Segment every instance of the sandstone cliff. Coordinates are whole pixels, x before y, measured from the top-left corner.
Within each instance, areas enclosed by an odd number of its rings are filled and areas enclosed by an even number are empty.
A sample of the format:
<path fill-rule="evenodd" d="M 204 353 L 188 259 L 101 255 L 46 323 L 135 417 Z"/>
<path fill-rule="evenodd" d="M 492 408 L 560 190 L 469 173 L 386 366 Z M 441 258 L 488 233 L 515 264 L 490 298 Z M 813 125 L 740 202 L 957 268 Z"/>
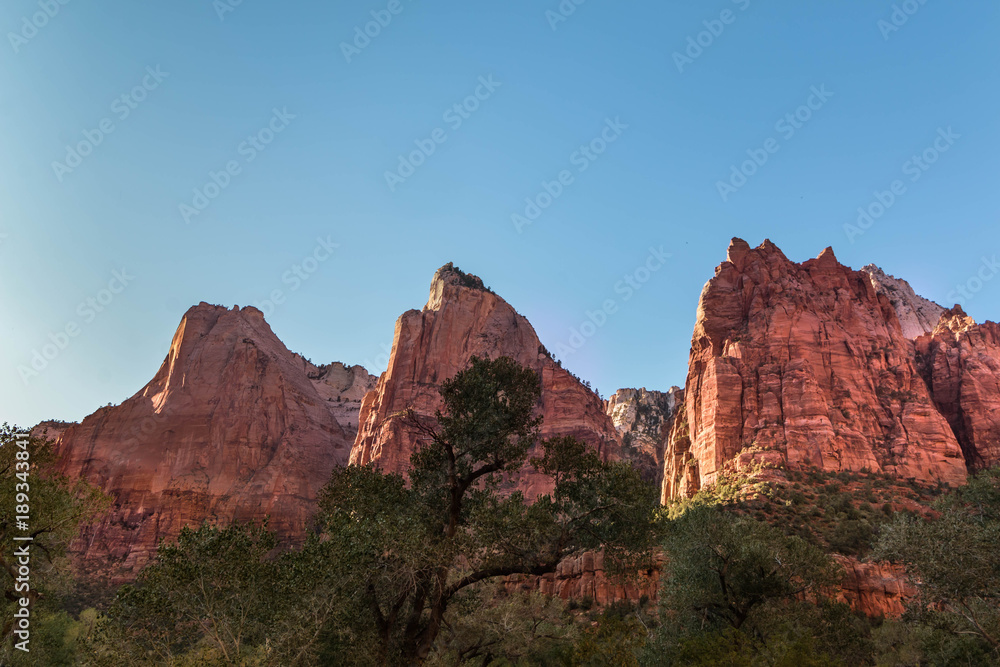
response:
<path fill-rule="evenodd" d="M 662 482 L 664 449 L 678 408 L 683 400 L 683 390 L 673 386 L 669 392 L 650 391 L 645 389 L 620 389 L 606 401 L 606 410 L 622 439 L 622 458 L 628 461 L 642 473 L 643 477 L 659 486 Z"/>
<path fill-rule="evenodd" d="M 486 288 L 478 277 L 463 273 L 449 264 L 436 272 L 431 284 L 429 300 L 422 310 L 410 310 L 397 319 L 389 364 L 374 390 L 365 397 L 361 410 L 361 426 L 350 458 L 353 465 L 374 462 L 384 470 L 406 474 L 411 455 L 420 442 L 397 414 L 410 407 L 420 416 L 432 417 L 442 404 L 438 392 L 441 383 L 466 367 L 471 356 L 494 358 L 505 355 L 538 372 L 542 388 L 540 414 L 543 418 L 542 438 L 571 434 L 595 448 L 605 458 L 617 458 L 621 443 L 600 398 L 550 357 L 529 322 L 498 296 Z M 550 480 L 527 466 L 511 481 L 530 498 L 551 491 Z"/>
<path fill-rule="evenodd" d="M 917 339 L 916 346 L 919 366 L 932 394 L 933 400 L 954 431 L 971 469 L 979 469 L 1000 464 L 1000 325 L 993 322 L 978 324 L 964 313 L 959 305 L 944 313 L 934 331 Z"/>
<path fill-rule="evenodd" d="M 196 525 L 206 519 L 222 523 L 270 518 L 270 527 L 286 538 L 301 539 L 311 518 L 317 493 L 335 466 L 347 463 L 351 442 L 309 374 L 313 366 L 284 348 L 256 308 L 231 309 L 203 304 L 189 310 L 181 322 L 164 363 L 149 384 L 119 406 L 102 408 L 60 435 L 57 443 L 63 473 L 84 477 L 115 498 L 111 513 L 89 529 L 76 546 L 88 565 L 119 566 L 118 574 L 127 578 L 150 557 L 160 539 L 175 537 L 183 525 Z"/>
<path fill-rule="evenodd" d="M 907 281 L 889 275 L 871 263 L 860 270 L 867 273 L 875 291 L 887 297 L 895 310 L 905 337 L 911 339 L 933 331 L 945 309 L 941 306 L 921 296 L 917 295 Z"/>
<path fill-rule="evenodd" d="M 958 484 L 966 478 L 966 463 L 952 429 L 937 409 L 917 366 L 913 343 L 906 338 L 891 300 L 874 288 L 870 275 L 839 264 L 831 248 L 803 264 L 793 263 L 768 240 L 756 249 L 735 238 L 724 261 L 702 291 L 692 341 L 684 405 L 677 417 L 664 456 L 663 498 L 685 496 L 714 481 L 723 466 L 755 463 L 818 468 L 829 471 L 866 469 L 899 477 Z"/>

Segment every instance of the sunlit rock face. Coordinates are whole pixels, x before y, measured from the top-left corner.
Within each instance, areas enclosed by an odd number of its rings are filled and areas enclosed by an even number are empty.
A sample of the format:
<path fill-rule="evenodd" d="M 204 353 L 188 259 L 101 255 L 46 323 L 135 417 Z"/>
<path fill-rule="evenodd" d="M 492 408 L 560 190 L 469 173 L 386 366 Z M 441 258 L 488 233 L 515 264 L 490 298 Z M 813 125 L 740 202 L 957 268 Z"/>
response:
<path fill-rule="evenodd" d="M 351 441 L 333 409 L 337 389 L 323 386 L 323 374 L 299 355 L 292 354 L 276 337 L 256 308 L 228 309 L 204 303 L 187 311 L 173 339 L 168 355 L 153 379 L 140 391 L 120 405 L 101 409 L 57 436 L 62 469 L 68 476 L 82 476 L 113 497 L 113 509 L 100 523 L 87 529 L 75 547 L 85 564 L 97 568 L 114 566 L 123 577 L 135 572 L 154 552 L 159 540 L 175 538 L 183 525 L 197 525 L 206 520 L 221 523 L 269 519 L 269 526 L 285 538 L 297 541 L 304 536 L 315 509 L 316 496 L 335 466 L 347 464 Z M 363 386 L 364 376 L 353 374 Z"/>
<path fill-rule="evenodd" d="M 816 258 L 800 264 L 791 261 L 769 240 L 754 249 L 741 239 L 733 239 L 726 259 L 702 290 L 692 342 L 684 405 L 676 418 L 664 457 L 663 498 L 688 496 L 705 484 L 712 484 L 726 465 L 764 464 L 818 468 L 829 471 L 865 469 L 930 482 L 963 483 L 967 464 L 951 426 L 938 409 L 919 370 L 913 342 L 905 335 L 894 304 L 873 285 L 871 275 L 842 266 L 828 247 Z"/>
<path fill-rule="evenodd" d="M 360 414 L 361 425 L 350 462 L 363 465 L 374 461 L 381 469 L 406 475 L 411 455 L 421 443 L 421 437 L 406 424 L 399 413 L 412 408 L 418 415 L 429 418 L 443 406 L 439 394 L 440 384 L 468 366 L 471 356 L 490 358 L 506 356 L 537 372 L 542 389 L 539 413 L 543 419 L 542 438 L 572 434 L 592 447 L 605 459 L 618 459 L 621 442 L 600 398 L 551 358 L 528 321 L 497 295 L 487 289 L 478 277 L 463 273 L 449 265 L 437 271 L 431 283 L 429 300 L 422 310 L 410 310 L 397 319 L 389 364 L 374 390 L 365 397 Z M 509 488 L 523 491 L 529 499 L 551 491 L 551 480 L 528 465 L 510 479 Z M 529 456 L 541 455 L 538 447 Z"/>
<path fill-rule="evenodd" d="M 888 298 L 896 313 L 904 336 L 911 339 L 933 331 L 945 310 L 943 307 L 921 296 L 917 295 L 907 281 L 890 276 L 876 266 L 871 264 L 860 269 L 867 274 L 875 290 Z"/>

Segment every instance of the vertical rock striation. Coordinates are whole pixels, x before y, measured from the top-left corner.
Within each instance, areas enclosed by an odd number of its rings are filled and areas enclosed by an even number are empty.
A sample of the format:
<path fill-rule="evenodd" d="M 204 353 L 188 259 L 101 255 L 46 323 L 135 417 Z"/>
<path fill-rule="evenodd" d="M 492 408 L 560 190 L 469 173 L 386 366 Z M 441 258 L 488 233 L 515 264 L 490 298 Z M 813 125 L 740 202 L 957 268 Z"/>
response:
<path fill-rule="evenodd" d="M 664 457 L 663 498 L 687 496 L 705 484 L 712 484 L 724 466 L 763 463 L 801 467 L 814 466 L 828 471 L 869 469 L 899 477 L 958 484 L 966 479 L 965 461 L 952 429 L 937 409 L 917 366 L 913 343 L 906 338 L 892 301 L 874 287 L 870 275 L 841 265 L 830 248 L 803 264 L 791 262 L 770 240 L 753 249 L 741 239 L 733 239 L 726 259 L 702 291 L 693 335 L 684 405 L 675 421 Z"/>

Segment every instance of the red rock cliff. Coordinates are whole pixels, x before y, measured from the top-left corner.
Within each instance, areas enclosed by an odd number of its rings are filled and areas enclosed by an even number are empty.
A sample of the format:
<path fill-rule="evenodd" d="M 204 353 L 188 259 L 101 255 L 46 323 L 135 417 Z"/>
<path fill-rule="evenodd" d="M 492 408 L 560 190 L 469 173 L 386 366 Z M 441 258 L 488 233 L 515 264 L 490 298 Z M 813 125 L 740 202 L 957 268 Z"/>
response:
<path fill-rule="evenodd" d="M 85 563 L 122 566 L 117 574 L 127 577 L 150 558 L 160 538 L 174 539 L 184 525 L 196 525 L 207 518 L 224 524 L 233 520 L 258 520 L 269 514 L 271 527 L 286 537 L 301 538 L 311 518 L 318 490 L 326 483 L 334 466 L 346 464 L 351 444 L 330 408 L 307 374 L 316 368 L 284 347 L 256 308 L 232 309 L 202 304 L 187 311 L 173 339 L 170 351 L 155 377 L 140 392 L 119 406 L 103 408 L 63 433 L 57 443 L 65 473 L 84 477 L 115 498 L 111 513 L 77 542 Z"/>
<path fill-rule="evenodd" d="M 397 319 L 390 361 L 375 389 L 366 396 L 362 404 L 358 436 L 351 454 L 351 464 L 365 464 L 374 461 L 384 470 L 405 473 L 411 455 L 419 443 L 416 434 L 406 427 L 398 413 L 410 407 L 419 415 L 431 417 L 442 405 L 439 394 L 440 384 L 465 368 L 471 356 L 494 358 L 507 356 L 538 373 L 542 387 L 540 414 L 543 418 L 542 438 L 571 434 L 594 447 L 606 458 L 618 456 L 620 441 L 600 398 L 552 360 L 542 345 L 529 322 L 498 296 L 485 288 L 479 278 L 465 274 L 447 265 L 436 272 L 431 284 L 429 300 L 423 310 L 410 310 Z M 515 483 L 530 498 L 550 491 L 549 479 L 526 466 L 517 476 Z"/>
<path fill-rule="evenodd" d="M 915 340 L 921 370 L 931 390 L 934 401 L 951 426 L 972 469 L 979 469 L 1000 464 L 1000 325 L 991 321 L 977 325 L 959 306 L 945 312 L 933 332 Z"/>
<path fill-rule="evenodd" d="M 876 291 L 868 274 L 840 265 L 829 247 L 817 258 L 801 264 L 792 262 L 768 240 L 756 249 L 735 238 L 724 261 L 702 291 L 692 343 L 684 405 L 675 422 L 665 454 L 663 491 L 664 499 L 691 494 L 703 485 L 713 483 L 721 468 L 734 461 L 761 460 L 788 466 L 814 466 L 827 471 L 868 469 L 900 477 L 959 484 L 966 478 L 966 463 L 952 429 L 937 409 L 918 370 L 913 344 L 906 338 L 890 299 Z"/>

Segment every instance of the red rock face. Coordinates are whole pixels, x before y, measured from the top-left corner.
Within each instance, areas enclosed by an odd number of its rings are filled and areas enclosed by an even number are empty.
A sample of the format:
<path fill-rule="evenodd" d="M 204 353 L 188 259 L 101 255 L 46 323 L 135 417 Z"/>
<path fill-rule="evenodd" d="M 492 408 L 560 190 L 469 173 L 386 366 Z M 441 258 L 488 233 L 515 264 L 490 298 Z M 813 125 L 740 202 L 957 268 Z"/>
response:
<path fill-rule="evenodd" d="M 834 558 L 843 569 L 844 579 L 841 588 L 832 596 L 837 600 L 847 602 L 853 609 L 871 617 L 898 617 L 904 613 L 906 603 L 917 595 L 917 590 L 906 575 L 903 566 L 884 562 L 861 562 L 854 558 L 834 554 Z"/>
<path fill-rule="evenodd" d="M 663 494 L 665 499 L 690 495 L 703 485 L 713 483 L 724 465 L 760 462 L 833 471 L 866 469 L 905 478 L 961 484 L 966 478 L 965 459 L 950 426 L 937 409 L 917 368 L 913 344 L 905 337 L 890 299 L 875 290 L 869 275 L 840 265 L 830 248 L 802 265 L 790 261 L 769 240 L 754 250 L 743 240 L 733 239 L 728 256 L 702 291 L 692 343 L 684 405 L 675 422 L 665 456 Z"/>
<path fill-rule="evenodd" d="M 374 391 L 368 394 L 362 403 L 359 433 L 351 454 L 351 464 L 375 462 L 383 470 L 405 474 L 411 455 L 419 445 L 417 435 L 407 428 L 397 413 L 411 407 L 418 415 L 432 417 L 442 406 L 439 393 L 440 384 L 465 368 L 472 356 L 492 358 L 507 356 L 538 372 L 542 387 L 540 414 L 543 418 L 542 438 L 571 435 L 591 445 L 605 458 L 617 458 L 621 443 L 599 397 L 553 361 L 539 341 L 531 325 L 501 298 L 486 289 L 477 277 L 460 273 L 449 265 L 439 270 L 432 281 L 429 301 L 422 311 L 409 310 L 397 320 L 390 360 Z M 514 486 L 531 498 L 551 491 L 551 480 L 527 466 L 514 479 Z M 529 456 L 541 455 L 537 450 Z"/>
<path fill-rule="evenodd" d="M 302 538 L 313 513 L 317 494 L 335 466 L 347 463 L 351 443 L 308 374 L 317 368 L 285 349 L 256 308 L 231 309 L 204 304 L 187 311 L 173 339 L 169 353 L 153 380 L 120 406 L 103 408 L 63 433 L 57 443 L 65 474 L 84 477 L 115 498 L 111 513 L 82 537 L 77 546 L 86 564 L 120 565 L 119 575 L 129 577 L 152 555 L 159 540 L 175 538 L 183 525 L 196 525 L 207 519 L 223 524 L 236 520 L 258 520 L 270 515 L 270 527 L 286 538 Z"/>
<path fill-rule="evenodd" d="M 604 606 L 621 601 L 639 602 L 643 597 L 655 602 L 658 596 L 661 576 L 665 559 L 662 554 L 657 554 L 650 569 L 641 571 L 624 581 L 608 575 L 605 568 L 603 551 L 583 553 L 579 556 L 562 561 L 555 572 L 540 576 L 524 575 L 512 575 L 505 580 L 506 590 L 538 591 L 546 595 L 557 596 L 564 600 L 578 600 L 589 599 L 599 606 Z"/>
<path fill-rule="evenodd" d="M 978 325 L 957 306 L 942 315 L 939 323 L 932 333 L 920 337 L 915 342 L 921 371 L 930 389 L 935 403 L 954 431 L 971 469 L 979 469 L 1000 464 L 1000 324 L 989 322 Z"/>

